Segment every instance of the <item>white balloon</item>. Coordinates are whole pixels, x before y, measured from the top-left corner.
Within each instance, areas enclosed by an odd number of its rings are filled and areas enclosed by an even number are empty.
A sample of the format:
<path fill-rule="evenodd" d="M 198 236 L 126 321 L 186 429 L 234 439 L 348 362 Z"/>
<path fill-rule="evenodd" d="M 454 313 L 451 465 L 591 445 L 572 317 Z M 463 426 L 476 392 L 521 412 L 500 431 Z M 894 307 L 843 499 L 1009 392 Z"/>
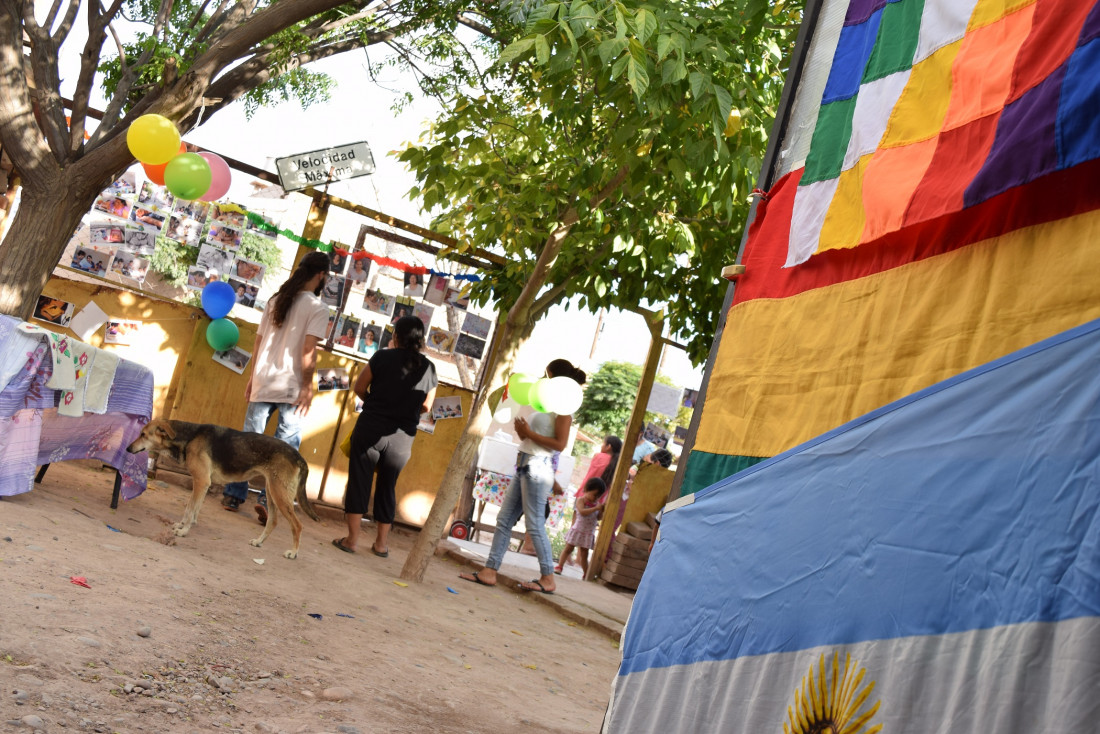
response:
<path fill-rule="evenodd" d="M 551 378 L 550 382 L 554 387 L 552 392 L 554 405 L 548 407 L 555 413 L 562 415 L 573 414 L 580 406 L 583 399 L 583 392 L 580 385 L 569 377 L 560 376 Z"/>

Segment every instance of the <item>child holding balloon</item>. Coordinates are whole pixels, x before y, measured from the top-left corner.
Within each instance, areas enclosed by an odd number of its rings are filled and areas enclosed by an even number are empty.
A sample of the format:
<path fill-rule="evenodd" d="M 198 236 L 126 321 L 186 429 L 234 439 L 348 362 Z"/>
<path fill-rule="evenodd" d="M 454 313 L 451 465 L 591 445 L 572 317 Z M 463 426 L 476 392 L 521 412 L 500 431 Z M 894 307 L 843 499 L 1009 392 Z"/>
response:
<path fill-rule="evenodd" d="M 494 586 L 510 540 L 512 529 L 522 514 L 539 562 L 540 577 L 520 585 L 520 589 L 552 594 L 556 588 L 553 553 L 546 533 L 544 508 L 554 483 L 553 454 L 564 450 L 568 443 L 573 411 L 580 406 L 581 388 L 587 379 L 585 373 L 564 359 L 555 359 L 546 367 L 546 378 L 531 385 L 529 380 L 510 379 L 511 397 L 521 404 L 529 402 L 536 411 L 529 421 L 519 417 L 514 420 L 515 431 L 520 440 L 516 473 L 506 492 L 499 512 L 491 549 L 483 570 L 469 574 L 459 574 L 462 579 L 487 586 Z"/>

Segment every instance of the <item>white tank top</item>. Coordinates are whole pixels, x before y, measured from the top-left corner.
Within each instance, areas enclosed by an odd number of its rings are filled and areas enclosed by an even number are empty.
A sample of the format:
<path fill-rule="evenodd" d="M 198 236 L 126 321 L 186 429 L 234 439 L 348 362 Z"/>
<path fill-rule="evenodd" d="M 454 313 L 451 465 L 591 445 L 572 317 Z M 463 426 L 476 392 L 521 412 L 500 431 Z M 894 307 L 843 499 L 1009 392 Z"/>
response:
<path fill-rule="evenodd" d="M 528 421 L 529 427 L 533 433 L 547 437 L 554 437 L 557 414 L 551 413 L 533 413 Z M 534 456 L 552 456 L 556 451 L 544 447 L 529 439 L 525 439 L 519 443 L 518 451 Z"/>

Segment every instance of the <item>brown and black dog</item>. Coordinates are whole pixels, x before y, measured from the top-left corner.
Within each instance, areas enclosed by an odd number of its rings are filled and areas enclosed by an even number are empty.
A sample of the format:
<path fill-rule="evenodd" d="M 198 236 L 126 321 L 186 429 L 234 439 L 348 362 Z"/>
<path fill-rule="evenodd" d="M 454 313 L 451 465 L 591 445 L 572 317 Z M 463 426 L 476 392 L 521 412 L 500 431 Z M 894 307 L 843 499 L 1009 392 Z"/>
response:
<path fill-rule="evenodd" d="M 270 512 L 262 534 L 249 543 L 259 548 L 277 525 L 277 515 L 281 512 L 291 525 L 294 541 L 293 548 L 284 554 L 289 559 L 296 558 L 299 548 L 302 525 L 294 511 L 294 500 L 298 501 L 307 515 L 315 521 L 320 521 L 305 493 L 309 466 L 297 451 L 282 441 L 268 435 L 244 432 L 210 424 L 197 424 L 173 420 L 152 420 L 144 427 L 140 436 L 126 449 L 131 453 L 160 450 L 168 451 L 173 459 L 185 465 L 192 476 L 193 490 L 182 520 L 174 526 L 175 534 L 183 538 L 197 521 L 199 510 L 212 481 L 222 483 L 249 480 L 256 476 L 264 476 L 267 497 L 277 511 Z"/>

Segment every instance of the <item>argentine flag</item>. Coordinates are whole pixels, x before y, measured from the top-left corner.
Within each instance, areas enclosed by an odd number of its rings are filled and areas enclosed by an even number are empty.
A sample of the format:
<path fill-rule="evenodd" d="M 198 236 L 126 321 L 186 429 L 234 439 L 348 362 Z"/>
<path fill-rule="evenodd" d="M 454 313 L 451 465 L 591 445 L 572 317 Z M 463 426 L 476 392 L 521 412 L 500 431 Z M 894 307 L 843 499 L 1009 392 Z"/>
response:
<path fill-rule="evenodd" d="M 1094 734 L 1100 731 L 1100 322 L 1094 321 L 911 395 L 675 503 L 668 511 L 625 631 L 622 662 L 605 722 L 606 732 L 801 734 Z"/>

